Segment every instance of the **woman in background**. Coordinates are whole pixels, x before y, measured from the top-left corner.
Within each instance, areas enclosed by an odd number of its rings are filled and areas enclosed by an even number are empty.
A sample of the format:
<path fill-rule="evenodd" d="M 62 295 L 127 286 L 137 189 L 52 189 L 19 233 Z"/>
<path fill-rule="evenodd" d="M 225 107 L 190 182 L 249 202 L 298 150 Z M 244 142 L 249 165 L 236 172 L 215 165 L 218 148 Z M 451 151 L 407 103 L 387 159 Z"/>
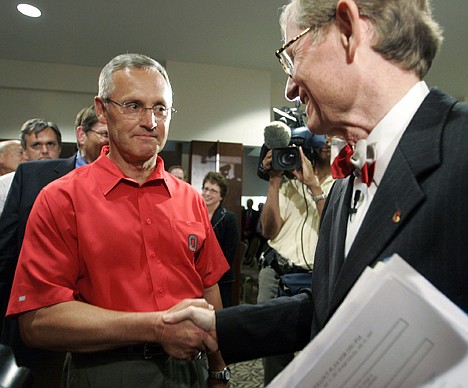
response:
<path fill-rule="evenodd" d="M 214 172 L 209 172 L 204 178 L 202 186 L 202 195 L 207 206 L 210 219 L 218 241 L 227 260 L 231 268 L 222 277 L 218 282 L 222 299 L 223 307 L 227 307 L 232 305 L 232 291 L 234 279 L 234 274 L 232 266 L 236 255 L 237 249 L 240 239 L 237 219 L 235 213 L 226 209 L 222 206 L 222 202 L 227 193 L 228 188 L 226 180 L 222 174 Z"/>

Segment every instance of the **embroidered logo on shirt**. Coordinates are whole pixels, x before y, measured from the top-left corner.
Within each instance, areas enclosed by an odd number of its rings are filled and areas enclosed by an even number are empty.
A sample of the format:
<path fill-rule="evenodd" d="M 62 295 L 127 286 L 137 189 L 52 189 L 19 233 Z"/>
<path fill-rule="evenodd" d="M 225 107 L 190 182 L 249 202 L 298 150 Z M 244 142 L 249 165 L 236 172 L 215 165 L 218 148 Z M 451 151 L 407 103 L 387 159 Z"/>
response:
<path fill-rule="evenodd" d="M 18 299 L 19 302 L 22 302 L 26 300 L 26 296 L 20 296 Z"/>
<path fill-rule="evenodd" d="M 188 238 L 188 246 L 190 250 L 194 252 L 197 250 L 198 244 L 198 239 L 196 235 L 191 234 Z"/>

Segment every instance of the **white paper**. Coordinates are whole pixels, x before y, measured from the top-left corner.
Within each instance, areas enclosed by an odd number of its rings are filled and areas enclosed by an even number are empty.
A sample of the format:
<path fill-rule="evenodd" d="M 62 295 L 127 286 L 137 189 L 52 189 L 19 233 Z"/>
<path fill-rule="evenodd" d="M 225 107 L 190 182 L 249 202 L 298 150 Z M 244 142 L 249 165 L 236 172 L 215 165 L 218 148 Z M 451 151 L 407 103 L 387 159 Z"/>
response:
<path fill-rule="evenodd" d="M 319 388 L 346 387 L 468 387 L 468 318 L 462 311 L 398 256 L 394 255 L 389 261 L 379 264 L 375 269 L 367 268 L 326 326 L 282 372 L 271 383 L 268 387 L 296 387 Z"/>

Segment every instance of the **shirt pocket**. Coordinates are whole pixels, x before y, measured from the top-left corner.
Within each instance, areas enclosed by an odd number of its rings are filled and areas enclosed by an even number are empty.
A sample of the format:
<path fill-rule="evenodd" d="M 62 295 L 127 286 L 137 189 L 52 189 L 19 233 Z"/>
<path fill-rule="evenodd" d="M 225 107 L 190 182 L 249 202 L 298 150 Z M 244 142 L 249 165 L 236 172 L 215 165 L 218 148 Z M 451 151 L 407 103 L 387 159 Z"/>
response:
<path fill-rule="evenodd" d="M 179 264 L 194 264 L 200 251 L 203 247 L 206 237 L 206 232 L 204 224 L 200 222 L 194 221 L 172 219 L 171 223 L 173 247 L 175 248 L 176 252 L 171 252 L 177 254 L 181 259 L 183 261 Z"/>

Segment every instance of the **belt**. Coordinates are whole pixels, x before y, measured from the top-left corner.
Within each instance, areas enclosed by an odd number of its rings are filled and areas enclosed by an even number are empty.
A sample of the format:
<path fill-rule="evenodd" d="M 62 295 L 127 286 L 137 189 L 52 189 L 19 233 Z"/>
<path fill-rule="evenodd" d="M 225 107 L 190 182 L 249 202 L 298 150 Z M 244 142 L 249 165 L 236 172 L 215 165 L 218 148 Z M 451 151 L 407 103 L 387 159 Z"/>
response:
<path fill-rule="evenodd" d="M 144 359 L 150 359 L 154 357 L 159 357 L 164 356 L 169 357 L 167 353 L 163 349 L 161 346 L 153 344 L 147 344 L 135 345 L 113 349 L 108 350 L 103 352 L 98 353 L 109 353 L 128 354 L 132 354 L 136 355 L 140 354 Z"/>
<path fill-rule="evenodd" d="M 312 271 L 299 266 L 284 258 L 272 248 L 270 246 L 264 253 L 263 259 L 260 260 L 262 266 L 265 267 L 270 266 L 280 277 L 286 274 L 303 273 L 308 273 Z"/>
<path fill-rule="evenodd" d="M 292 263 L 286 263 L 284 264 L 279 266 L 283 274 L 287 274 L 304 273 L 308 273 L 312 271 L 296 265 Z"/>

